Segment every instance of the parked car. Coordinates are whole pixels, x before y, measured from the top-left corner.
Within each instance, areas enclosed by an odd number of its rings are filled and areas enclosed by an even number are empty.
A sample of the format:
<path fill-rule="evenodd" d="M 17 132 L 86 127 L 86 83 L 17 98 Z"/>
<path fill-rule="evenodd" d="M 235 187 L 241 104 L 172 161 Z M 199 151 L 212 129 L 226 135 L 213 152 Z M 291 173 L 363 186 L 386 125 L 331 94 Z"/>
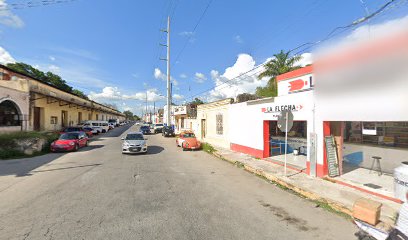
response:
<path fill-rule="evenodd" d="M 69 132 L 61 134 L 59 138 L 56 141 L 52 142 L 50 148 L 52 152 L 65 151 L 76 151 L 80 148 L 88 145 L 89 140 L 85 132 L 81 131 L 79 132 Z"/>
<path fill-rule="evenodd" d="M 143 126 L 141 126 L 140 129 L 141 132 L 146 135 L 151 133 L 150 127 L 145 125 Z"/>
<path fill-rule="evenodd" d="M 61 134 L 69 132 L 78 132 L 82 131 L 86 133 L 88 137 L 89 138 L 93 136 L 93 129 L 88 127 L 74 126 L 72 127 L 68 127 L 64 128 L 60 131 L 60 135 Z"/>
<path fill-rule="evenodd" d="M 117 127 L 120 126 L 120 122 L 119 119 L 109 119 L 108 122 L 109 124 L 113 124 L 115 126 L 113 127 Z"/>
<path fill-rule="evenodd" d="M 180 133 L 180 136 L 176 139 L 176 143 L 178 147 L 182 147 L 183 151 L 188 150 L 188 149 L 193 150 L 200 149 L 201 147 L 201 143 L 197 140 L 195 135 L 193 132 L 189 131 L 187 131 Z"/>
<path fill-rule="evenodd" d="M 87 132 L 91 132 L 92 134 L 93 135 L 97 135 L 98 133 L 97 129 L 94 129 L 90 127 L 82 127 L 83 131 L 85 131 L 87 134 Z M 89 135 L 88 136 L 89 138 Z"/>
<path fill-rule="evenodd" d="M 104 133 L 108 131 L 109 129 L 108 122 L 106 121 L 98 121 L 88 120 L 90 121 L 86 121 L 83 126 L 91 127 L 96 129 L 99 133 Z"/>
<path fill-rule="evenodd" d="M 109 130 L 110 130 L 116 127 L 115 123 L 109 122 L 108 124 Z"/>
<path fill-rule="evenodd" d="M 163 129 L 163 124 L 155 124 L 154 127 L 154 133 L 161 133 Z"/>
<path fill-rule="evenodd" d="M 168 137 L 170 136 L 174 137 L 175 135 L 175 133 L 172 127 L 168 126 L 164 126 L 162 129 L 162 134 L 164 137 Z"/>
<path fill-rule="evenodd" d="M 127 136 L 122 138 L 123 141 L 122 146 L 122 153 L 147 153 L 148 149 L 147 143 L 146 140 L 147 140 L 144 136 L 142 132 L 130 132 L 125 135 Z"/>

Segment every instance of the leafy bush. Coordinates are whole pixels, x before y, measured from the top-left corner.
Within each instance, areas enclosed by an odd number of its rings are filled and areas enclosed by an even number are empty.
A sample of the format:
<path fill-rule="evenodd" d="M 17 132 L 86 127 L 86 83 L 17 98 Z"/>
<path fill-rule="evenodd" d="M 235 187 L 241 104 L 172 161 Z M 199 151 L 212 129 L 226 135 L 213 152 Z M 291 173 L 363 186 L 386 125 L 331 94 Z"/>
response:
<path fill-rule="evenodd" d="M 202 143 L 202 148 L 205 152 L 212 153 L 216 151 L 216 149 L 211 145 L 207 143 Z"/>

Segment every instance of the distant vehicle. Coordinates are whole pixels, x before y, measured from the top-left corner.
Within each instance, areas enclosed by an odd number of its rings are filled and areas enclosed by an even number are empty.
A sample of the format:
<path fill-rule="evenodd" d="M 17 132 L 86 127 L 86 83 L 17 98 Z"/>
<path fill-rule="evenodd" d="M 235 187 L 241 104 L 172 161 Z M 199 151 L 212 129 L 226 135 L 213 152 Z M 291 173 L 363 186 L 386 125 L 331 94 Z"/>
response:
<path fill-rule="evenodd" d="M 90 121 L 86 121 L 83 126 L 91 127 L 96 129 L 99 133 L 104 133 L 108 131 L 109 129 L 108 122 L 106 121 L 100 121 L 88 120 Z"/>
<path fill-rule="evenodd" d="M 163 124 L 155 124 L 154 127 L 154 133 L 161 133 L 163 129 Z"/>
<path fill-rule="evenodd" d="M 140 125 L 140 122 L 136 122 L 136 125 Z"/>
<path fill-rule="evenodd" d="M 118 119 L 109 119 L 108 122 L 110 124 L 112 124 L 116 127 L 120 126 L 120 120 Z"/>
<path fill-rule="evenodd" d="M 146 126 L 142 126 L 141 125 L 140 130 L 143 134 L 150 134 L 151 132 L 150 127 L 145 125 Z"/>
<path fill-rule="evenodd" d="M 88 145 L 88 140 L 89 140 L 85 132 L 81 131 L 79 132 L 71 132 L 63 133 L 56 141 L 52 142 L 50 148 L 52 152 L 65 151 L 76 151 L 80 148 Z"/>
<path fill-rule="evenodd" d="M 190 131 L 186 131 L 179 134 L 181 135 L 176 139 L 176 143 L 178 147 L 182 147 L 183 151 L 185 151 L 189 149 L 192 150 L 200 149 L 201 147 L 201 143 L 197 140 L 195 134 L 192 132 Z"/>
<path fill-rule="evenodd" d="M 162 134 L 164 137 L 168 137 L 170 136 L 174 137 L 175 135 L 175 133 L 172 127 L 168 126 L 164 126 L 162 129 Z"/>
<path fill-rule="evenodd" d="M 147 153 L 148 149 L 147 143 L 146 140 L 148 140 L 144 137 L 142 132 L 129 132 L 131 133 L 127 133 L 126 137 L 122 138 L 122 140 L 124 140 L 122 144 L 122 153 Z"/>
<path fill-rule="evenodd" d="M 72 126 L 74 127 L 68 127 L 64 128 L 60 131 L 60 135 L 61 134 L 69 132 L 78 132 L 82 131 L 86 133 L 88 137 L 89 138 L 93 136 L 93 131 L 95 131 L 91 128 L 87 127 L 76 126 Z"/>
<path fill-rule="evenodd" d="M 98 133 L 98 131 L 97 130 L 90 127 L 82 127 L 83 131 L 87 132 L 86 133 L 90 131 L 92 134 L 93 135 L 97 135 Z"/>
<path fill-rule="evenodd" d="M 109 122 L 108 123 L 109 130 L 114 129 L 116 127 L 115 123 Z"/>

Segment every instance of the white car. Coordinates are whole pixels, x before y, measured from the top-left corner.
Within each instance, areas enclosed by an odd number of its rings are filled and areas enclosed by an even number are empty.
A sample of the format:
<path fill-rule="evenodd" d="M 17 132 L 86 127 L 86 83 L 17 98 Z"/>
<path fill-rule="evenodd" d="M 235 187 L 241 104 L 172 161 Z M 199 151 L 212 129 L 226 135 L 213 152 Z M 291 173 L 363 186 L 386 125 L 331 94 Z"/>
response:
<path fill-rule="evenodd" d="M 111 122 L 109 124 L 108 122 L 109 129 L 114 129 L 115 128 L 115 124 Z"/>
<path fill-rule="evenodd" d="M 147 140 L 141 132 L 130 132 L 128 133 L 127 133 L 126 137 L 122 137 L 123 142 L 122 145 L 122 153 L 147 153 L 148 149 L 147 143 L 146 140 Z"/>

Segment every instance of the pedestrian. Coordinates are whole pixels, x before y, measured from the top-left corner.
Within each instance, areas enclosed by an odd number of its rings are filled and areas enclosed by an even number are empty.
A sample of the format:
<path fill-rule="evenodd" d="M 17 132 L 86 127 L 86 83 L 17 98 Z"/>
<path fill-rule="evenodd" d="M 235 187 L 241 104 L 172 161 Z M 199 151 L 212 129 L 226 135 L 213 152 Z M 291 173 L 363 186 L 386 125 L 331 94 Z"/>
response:
<path fill-rule="evenodd" d="M 403 203 L 400 209 L 398 219 L 396 225 L 396 226 L 390 233 L 387 239 L 388 240 L 408 240 L 408 190 L 406 193 L 406 199 L 405 203 Z"/>

